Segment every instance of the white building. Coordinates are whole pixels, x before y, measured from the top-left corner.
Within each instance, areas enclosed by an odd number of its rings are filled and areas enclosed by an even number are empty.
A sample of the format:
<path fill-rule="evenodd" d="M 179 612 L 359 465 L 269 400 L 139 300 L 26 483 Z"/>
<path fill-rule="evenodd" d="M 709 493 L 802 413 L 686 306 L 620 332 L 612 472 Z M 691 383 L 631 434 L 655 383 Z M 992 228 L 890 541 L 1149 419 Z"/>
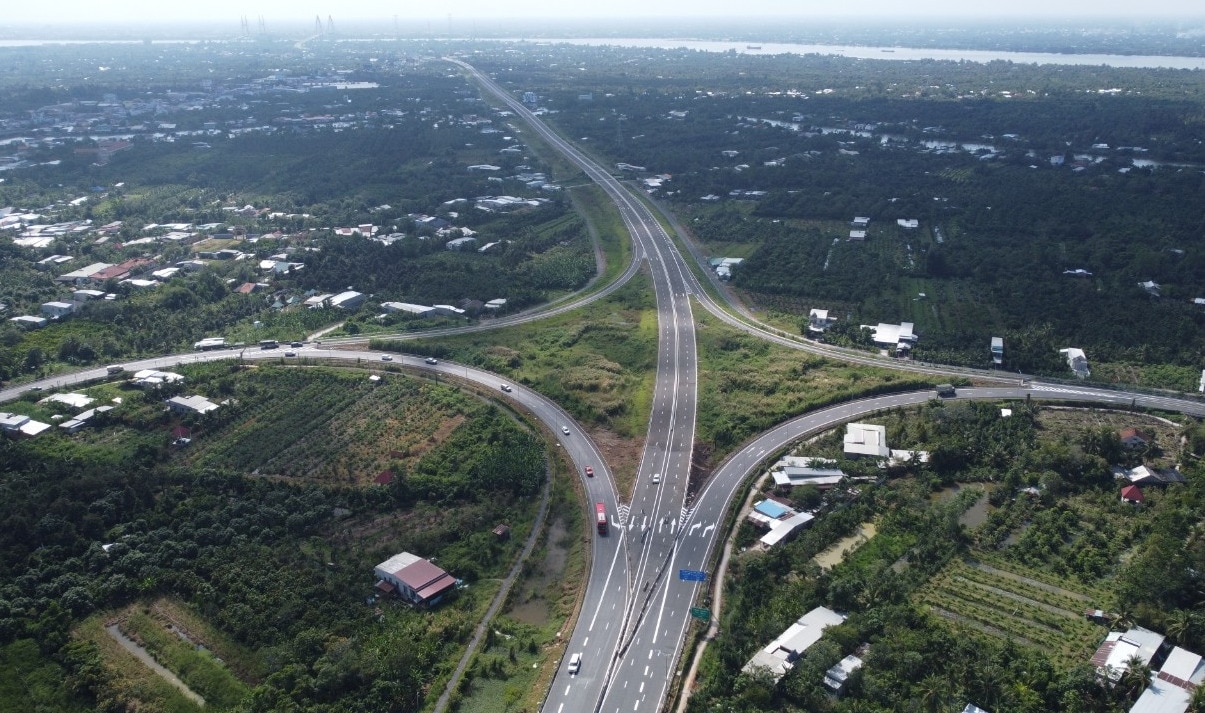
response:
<path fill-rule="evenodd" d="M 442 316 L 455 317 L 461 317 L 465 315 L 465 310 L 451 305 L 441 304 L 433 305 L 434 312 Z"/>
<path fill-rule="evenodd" d="M 919 228 L 919 219 L 897 219 L 897 225 L 902 228 L 911 230 Z"/>
<path fill-rule="evenodd" d="M 760 545 L 768 549 L 792 537 L 802 528 L 810 524 L 816 517 L 810 512 L 796 512 L 788 518 L 771 521 L 769 532 L 765 533 L 759 540 Z"/>
<path fill-rule="evenodd" d="M 814 485 L 821 488 L 831 488 L 845 478 L 846 474 L 838 468 L 832 467 L 834 462 L 820 458 L 793 456 L 785 456 L 771 467 L 770 474 L 777 487 L 791 487 L 801 485 Z"/>
<path fill-rule="evenodd" d="M 1205 664 L 1201 656 L 1177 646 L 1171 652 L 1159 671 L 1152 674 L 1149 685 L 1130 709 L 1130 713 L 1186 713 L 1192 700 L 1194 690 L 1205 681 Z"/>
<path fill-rule="evenodd" d="M 1091 661 L 1100 677 L 1115 683 L 1120 680 L 1129 667 L 1129 662 L 1134 658 L 1149 666 L 1151 661 L 1164 645 L 1165 637 L 1161 634 L 1139 627 L 1134 627 L 1125 632 L 1110 632 L 1092 657 Z"/>
<path fill-rule="evenodd" d="M 830 319 L 828 310 L 814 309 L 810 309 L 807 331 L 817 333 L 824 333 L 832 324 L 836 320 Z"/>
<path fill-rule="evenodd" d="M 48 324 L 47 318 L 29 315 L 16 316 L 8 320 L 26 329 L 36 329 L 44 327 Z"/>
<path fill-rule="evenodd" d="M 166 383 L 183 382 L 184 376 L 171 372 L 164 372 L 150 369 L 136 371 L 130 381 L 132 384 L 142 387 L 156 387 Z"/>
<path fill-rule="evenodd" d="M 793 667 L 794 663 L 804 652 L 818 641 L 826 628 L 843 623 L 846 617 L 825 607 L 817 607 L 806 614 L 785 630 L 782 634 L 756 653 L 742 670 L 747 673 L 753 673 L 759 669 L 768 670 L 776 683 Z"/>
<path fill-rule="evenodd" d="M 329 298 L 329 306 L 344 309 L 354 309 L 360 306 L 368 297 L 361 293 L 349 290 Z"/>
<path fill-rule="evenodd" d="M 825 686 L 838 695 L 843 693 L 848 682 L 849 677 L 863 666 L 863 660 L 857 656 L 852 654 L 845 657 L 826 672 L 823 682 Z"/>
<path fill-rule="evenodd" d="M 843 450 L 847 457 L 864 457 L 887 458 L 891 455 L 886 442 L 886 426 L 860 423 L 849 423 L 844 438 Z"/>
<path fill-rule="evenodd" d="M 56 280 L 60 282 L 66 282 L 70 283 L 81 282 L 88 280 L 94 275 L 114 265 L 106 263 L 94 263 L 83 268 L 60 275 Z"/>
<path fill-rule="evenodd" d="M 1090 372 L 1087 358 L 1083 350 L 1079 348 L 1071 347 L 1058 350 L 1064 355 L 1070 368 L 1077 377 L 1082 379 L 1090 376 Z"/>
<path fill-rule="evenodd" d="M 56 301 L 52 301 L 42 304 L 40 309 L 41 313 L 53 319 L 57 319 L 72 314 L 75 306 L 73 303 Z"/>
<path fill-rule="evenodd" d="M 33 437 L 49 429 L 51 425 L 33 420 L 27 416 L 19 414 L 4 413 L 0 412 L 0 430 L 14 437 Z"/>
<path fill-rule="evenodd" d="M 897 325 L 893 324 L 881 323 L 874 326 L 862 325 L 866 329 L 873 330 L 872 340 L 878 345 L 888 347 L 894 347 L 899 351 L 909 351 L 918 338 L 914 331 L 914 324 L 910 322 L 902 322 Z"/>
<path fill-rule="evenodd" d="M 166 401 L 169 409 L 173 411 L 184 413 L 191 413 L 203 415 L 218 409 L 218 405 L 211 402 L 203 396 L 195 395 L 186 397 L 174 397 Z"/>
<path fill-rule="evenodd" d="M 381 306 L 389 312 L 402 312 L 424 318 L 434 317 L 436 313 L 435 308 L 428 306 L 415 304 L 389 301 L 381 303 Z"/>
<path fill-rule="evenodd" d="M 730 279 L 732 274 L 732 269 L 743 262 L 743 258 L 736 258 L 727 257 L 710 260 L 711 264 L 718 277 L 725 280 Z"/>
<path fill-rule="evenodd" d="M 71 392 L 71 393 L 54 394 L 43 399 L 40 403 L 59 403 L 68 406 L 72 408 L 81 409 L 85 408 L 96 400 L 82 393 Z"/>

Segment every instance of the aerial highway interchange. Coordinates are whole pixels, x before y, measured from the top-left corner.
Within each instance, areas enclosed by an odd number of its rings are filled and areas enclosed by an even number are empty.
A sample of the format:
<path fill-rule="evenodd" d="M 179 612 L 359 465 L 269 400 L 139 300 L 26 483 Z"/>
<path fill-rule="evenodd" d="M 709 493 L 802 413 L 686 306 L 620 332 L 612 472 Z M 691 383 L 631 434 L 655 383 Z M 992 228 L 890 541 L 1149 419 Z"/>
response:
<path fill-rule="evenodd" d="M 699 306 L 732 326 L 781 345 L 848 361 L 913 370 L 938 376 L 963 376 L 998 386 L 960 389 L 956 398 L 997 400 L 1033 398 L 1182 412 L 1205 417 L 1205 402 L 1194 399 L 1045 383 L 1023 376 L 889 360 L 870 354 L 807 342 L 755 321 L 733 305 L 720 305 L 645 201 L 600 165 L 545 124 L 507 90 L 465 62 L 449 58 L 498 101 L 504 102 L 540 139 L 564 155 L 610 196 L 631 236 L 633 260 L 613 282 L 548 307 L 478 325 L 397 336 L 401 339 L 436 337 L 527 322 L 569 311 L 610 294 L 646 265 L 655 290 L 658 325 L 657 370 L 647 433 L 632 492 L 620 493 L 599 448 L 561 407 L 520 384 L 499 393 L 528 411 L 554 434 L 579 473 L 589 507 L 602 502 L 611 523 L 607 533 L 593 536 L 590 566 L 581 609 L 565 647 L 565 658 L 581 653 L 580 669 L 572 673 L 561 665 L 545 697 L 546 713 L 589 711 L 659 711 L 664 707 L 682 665 L 682 650 L 700 590 L 712 584 L 679 579 L 679 570 L 709 571 L 734 494 L 765 459 L 798 439 L 878 411 L 921 404 L 935 395 L 930 391 L 893 394 L 838 405 L 792 419 L 758 436 L 724 460 L 694 498 L 687 501 L 695 428 L 698 372 L 693 307 Z M 290 353 L 300 360 L 380 362 L 382 353 L 365 349 L 365 339 L 343 339 L 307 344 Z M 128 362 L 126 369 L 162 369 L 187 363 L 225 359 L 288 360 L 279 350 L 227 349 Z M 482 369 L 402 355 L 392 362 L 400 367 L 461 379 L 495 390 L 506 380 Z M 33 384 L 34 388 L 60 388 L 110 377 L 103 367 L 57 376 Z M 17 398 L 31 386 L 0 390 L 0 402 Z"/>

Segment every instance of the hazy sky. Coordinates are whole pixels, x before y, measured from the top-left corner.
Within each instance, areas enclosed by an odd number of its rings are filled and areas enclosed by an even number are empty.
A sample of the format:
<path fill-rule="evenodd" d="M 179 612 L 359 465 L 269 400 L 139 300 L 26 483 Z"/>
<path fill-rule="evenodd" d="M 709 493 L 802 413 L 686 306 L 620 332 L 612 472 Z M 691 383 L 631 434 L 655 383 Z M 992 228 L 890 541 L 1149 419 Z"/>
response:
<path fill-rule="evenodd" d="M 243 15 L 253 20 L 262 15 L 266 21 L 333 17 L 336 23 L 341 19 L 384 18 L 475 18 L 700 17 L 817 16 L 854 15 L 865 18 L 902 17 L 1074 17 L 1086 19 L 1124 17 L 1201 18 L 1205 8 L 1198 0 L 998 0 L 994 2 L 969 2 L 965 0 L 861 0 L 837 4 L 829 0 L 609 0 L 602 2 L 577 2 L 573 0 L 406 0 L 391 2 L 376 0 L 118 0 L 109 3 L 95 0 L 11 0 L 4 11 L 4 22 L 154 22 L 184 20 L 230 21 L 236 24 Z"/>

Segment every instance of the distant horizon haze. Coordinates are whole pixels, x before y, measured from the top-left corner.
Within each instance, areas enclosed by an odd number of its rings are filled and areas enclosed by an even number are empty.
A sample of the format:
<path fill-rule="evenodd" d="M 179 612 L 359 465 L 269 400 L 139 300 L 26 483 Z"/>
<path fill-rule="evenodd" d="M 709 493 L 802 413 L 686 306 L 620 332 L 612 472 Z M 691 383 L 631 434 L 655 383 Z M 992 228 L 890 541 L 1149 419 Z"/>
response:
<path fill-rule="evenodd" d="M 954 21 L 1003 20 L 1118 21 L 1174 21 L 1197 22 L 1205 20 L 1205 6 L 1184 0 L 1150 0 L 1140 3 L 1111 0 L 1015 0 L 1006 3 L 970 4 L 955 0 L 922 0 L 902 6 L 888 0 L 864 0 L 846 12 L 813 0 L 744 0 L 735 13 L 733 3 L 716 0 L 663 0 L 657 4 L 634 0 L 613 0 L 602 13 L 597 5 L 566 3 L 561 0 L 530 0 L 521 4 L 465 0 L 435 0 L 416 8 L 413 4 L 360 0 L 301 4 L 285 0 L 214 0 L 204 3 L 163 3 L 156 0 L 124 0 L 116 5 L 75 0 L 47 0 L 37 3 L 15 3 L 5 11 L 6 25 L 35 24 L 64 25 L 99 24 L 126 25 L 195 22 L 239 22 L 244 16 L 252 22 L 313 22 L 315 17 L 357 24 L 368 21 L 395 20 L 408 24 L 427 22 L 514 20 L 554 21 L 681 20 L 740 20 L 746 22 L 779 18 L 786 20 L 863 20 L 869 23 L 939 19 Z"/>

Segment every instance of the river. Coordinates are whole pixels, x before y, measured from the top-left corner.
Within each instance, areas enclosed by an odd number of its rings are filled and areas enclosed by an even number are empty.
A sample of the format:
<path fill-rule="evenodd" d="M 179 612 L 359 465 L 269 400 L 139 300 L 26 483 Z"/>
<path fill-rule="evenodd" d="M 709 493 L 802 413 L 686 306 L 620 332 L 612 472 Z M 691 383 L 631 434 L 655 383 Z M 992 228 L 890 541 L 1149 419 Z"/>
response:
<path fill-rule="evenodd" d="M 909 60 L 941 60 L 986 63 L 994 61 L 1008 61 L 1021 64 L 1107 66 L 1121 68 L 1163 68 L 1205 70 L 1205 57 L 1096 54 L 1066 54 L 980 50 L 807 44 L 774 43 L 748 44 L 744 42 L 640 38 L 584 38 L 580 39 L 548 40 L 547 44 L 560 43 L 593 46 L 612 46 L 668 49 L 681 48 L 720 53 L 727 52 L 754 55 L 794 54 L 801 55 L 812 54 L 841 56 L 853 58 L 900 61 Z"/>
<path fill-rule="evenodd" d="M 486 42 L 526 42 L 536 44 L 569 44 L 589 46 L 610 46 L 669 49 L 681 48 L 719 53 L 730 52 L 753 55 L 810 54 L 899 61 L 937 60 L 978 62 L 1007 61 L 1021 64 L 1106 66 L 1120 68 L 1160 68 L 1205 70 L 1205 57 L 1098 54 L 1070 54 L 984 50 L 782 43 L 753 44 L 748 42 L 655 38 L 579 38 L 527 40 L 520 38 L 507 38 L 498 40 L 475 40 Z M 0 47 L 26 47 L 46 45 L 116 44 L 143 44 L 143 40 L 71 40 L 12 39 L 0 41 Z M 341 38 L 336 42 L 409 42 L 374 37 L 370 38 Z M 156 39 L 152 44 L 196 44 L 202 40 Z M 229 41 L 219 39 L 206 41 L 219 44 Z M 472 41 L 465 38 L 456 38 L 455 42 Z"/>

